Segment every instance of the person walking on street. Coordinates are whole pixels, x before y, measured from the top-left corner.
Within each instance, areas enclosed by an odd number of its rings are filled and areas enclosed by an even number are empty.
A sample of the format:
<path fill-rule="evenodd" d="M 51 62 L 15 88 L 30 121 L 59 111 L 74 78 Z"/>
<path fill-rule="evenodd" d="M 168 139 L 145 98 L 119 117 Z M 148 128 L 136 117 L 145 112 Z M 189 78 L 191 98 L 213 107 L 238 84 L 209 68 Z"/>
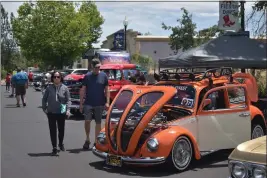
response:
<path fill-rule="evenodd" d="M 9 92 L 10 92 L 11 78 L 11 74 L 9 73 L 7 73 L 6 79 L 5 83 L 6 81 L 6 91 Z"/>
<path fill-rule="evenodd" d="M 34 82 L 33 81 L 33 74 L 31 70 L 30 69 L 28 76 L 30 83 Z"/>
<path fill-rule="evenodd" d="M 95 130 L 95 141 L 101 129 L 101 122 L 103 110 L 109 108 L 110 98 L 109 90 L 108 85 L 108 79 L 107 75 L 103 72 L 100 71 L 100 61 L 97 59 L 93 59 L 91 63 L 92 68 L 92 72 L 88 72 L 84 77 L 82 87 L 80 91 L 80 110 L 81 114 L 83 112 L 85 116 L 85 125 L 84 123 L 86 138 L 85 142 L 83 146 L 83 149 L 89 149 L 90 145 L 90 124 L 93 118 L 92 115 L 93 111 L 94 113 L 94 118 L 96 123 Z"/>
<path fill-rule="evenodd" d="M 52 155 L 56 155 L 58 154 L 57 143 L 57 129 L 58 131 L 58 136 L 59 142 L 58 146 L 61 151 L 65 151 L 65 148 L 63 143 L 65 130 L 65 119 L 70 116 L 70 112 L 69 108 L 70 102 L 70 93 L 68 87 L 63 84 L 62 85 L 63 79 L 62 74 L 58 72 L 54 72 L 51 76 L 51 82 L 54 84 L 49 85 L 45 91 L 42 101 L 42 107 L 43 111 L 47 114 L 49 126 L 50 133 L 50 137 L 53 149 L 52 150 Z"/>
<path fill-rule="evenodd" d="M 14 82 L 16 92 L 17 106 L 18 107 L 20 107 L 20 98 L 21 98 L 23 106 L 25 107 L 26 105 L 25 99 L 26 95 L 26 90 L 28 87 L 28 77 L 26 73 L 25 75 L 25 73 L 20 70 L 22 69 L 18 69 L 16 74 L 14 76 L 12 83 Z"/>
<path fill-rule="evenodd" d="M 11 82 L 11 95 L 8 97 L 14 97 L 15 91 L 15 82 L 14 84 L 15 80 L 16 79 L 14 79 L 17 72 L 17 71 L 14 70 L 12 73 Z"/>

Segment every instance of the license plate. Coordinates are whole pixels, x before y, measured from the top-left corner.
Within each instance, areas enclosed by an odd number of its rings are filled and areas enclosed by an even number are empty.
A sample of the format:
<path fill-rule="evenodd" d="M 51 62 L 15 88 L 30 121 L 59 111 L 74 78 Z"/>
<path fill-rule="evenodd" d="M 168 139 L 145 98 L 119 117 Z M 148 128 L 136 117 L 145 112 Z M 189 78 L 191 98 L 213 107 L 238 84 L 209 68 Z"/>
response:
<path fill-rule="evenodd" d="M 120 167 L 122 166 L 122 161 L 120 156 L 112 155 L 108 155 L 106 160 L 106 164 L 113 166 Z"/>

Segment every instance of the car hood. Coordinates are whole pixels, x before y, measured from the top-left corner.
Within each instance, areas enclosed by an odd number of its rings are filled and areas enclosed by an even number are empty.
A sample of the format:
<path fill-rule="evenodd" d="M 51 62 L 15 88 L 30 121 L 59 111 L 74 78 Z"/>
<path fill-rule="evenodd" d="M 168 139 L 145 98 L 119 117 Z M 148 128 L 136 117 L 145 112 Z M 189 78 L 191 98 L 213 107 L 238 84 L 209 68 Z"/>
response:
<path fill-rule="evenodd" d="M 266 164 L 266 136 L 265 136 L 254 139 L 243 143 L 237 146 L 237 148 L 233 151 L 229 157 L 229 159 L 256 163 L 259 164 Z"/>
<path fill-rule="evenodd" d="M 68 76 L 67 74 L 64 78 L 64 80 L 78 80 L 83 79 L 85 75 L 83 74 L 84 75 L 70 74 Z"/>
<path fill-rule="evenodd" d="M 117 149 L 121 154 L 131 156 L 129 155 L 133 155 L 138 144 L 141 136 L 147 126 L 154 117 L 166 102 L 170 100 L 176 93 L 176 89 L 172 87 L 158 86 L 151 86 L 129 85 L 125 85 L 119 92 L 112 103 L 109 110 L 107 114 L 105 130 L 107 135 L 107 139 L 111 146 L 110 149 L 115 153 Z M 114 121 L 117 122 L 114 130 Z"/>

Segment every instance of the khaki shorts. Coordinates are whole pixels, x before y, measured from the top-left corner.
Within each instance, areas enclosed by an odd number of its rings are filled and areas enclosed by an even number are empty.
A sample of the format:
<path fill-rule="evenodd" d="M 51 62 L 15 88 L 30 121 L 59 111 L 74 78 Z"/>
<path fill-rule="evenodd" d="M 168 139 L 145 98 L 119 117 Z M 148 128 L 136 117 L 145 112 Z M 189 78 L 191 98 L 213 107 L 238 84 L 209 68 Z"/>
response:
<path fill-rule="evenodd" d="M 104 106 L 93 106 L 95 107 L 88 105 L 84 105 L 84 112 L 85 120 L 92 120 L 94 119 L 97 124 L 101 124 L 102 116 L 104 110 Z M 94 116 L 93 118 L 93 114 L 94 112 Z"/>

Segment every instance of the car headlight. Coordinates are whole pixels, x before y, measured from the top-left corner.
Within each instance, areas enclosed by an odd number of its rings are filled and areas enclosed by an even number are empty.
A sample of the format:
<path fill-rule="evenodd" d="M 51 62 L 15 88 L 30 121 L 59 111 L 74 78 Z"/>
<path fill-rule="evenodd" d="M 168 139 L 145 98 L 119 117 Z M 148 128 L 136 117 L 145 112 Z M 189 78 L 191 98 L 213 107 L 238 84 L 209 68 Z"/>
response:
<path fill-rule="evenodd" d="M 147 142 L 147 147 L 150 152 L 153 152 L 157 150 L 159 145 L 159 144 L 156 138 L 150 138 Z"/>
<path fill-rule="evenodd" d="M 253 177 L 256 178 L 266 178 L 266 167 L 261 166 L 263 167 L 257 166 L 259 167 L 255 167 L 253 170 Z"/>
<path fill-rule="evenodd" d="M 247 175 L 247 171 L 246 167 L 243 163 L 239 162 L 230 162 L 229 164 L 230 172 L 234 178 L 245 178 Z"/>
<path fill-rule="evenodd" d="M 98 136 L 97 137 L 97 142 L 100 144 L 104 145 L 106 142 L 106 137 L 105 132 L 100 132 Z"/>

